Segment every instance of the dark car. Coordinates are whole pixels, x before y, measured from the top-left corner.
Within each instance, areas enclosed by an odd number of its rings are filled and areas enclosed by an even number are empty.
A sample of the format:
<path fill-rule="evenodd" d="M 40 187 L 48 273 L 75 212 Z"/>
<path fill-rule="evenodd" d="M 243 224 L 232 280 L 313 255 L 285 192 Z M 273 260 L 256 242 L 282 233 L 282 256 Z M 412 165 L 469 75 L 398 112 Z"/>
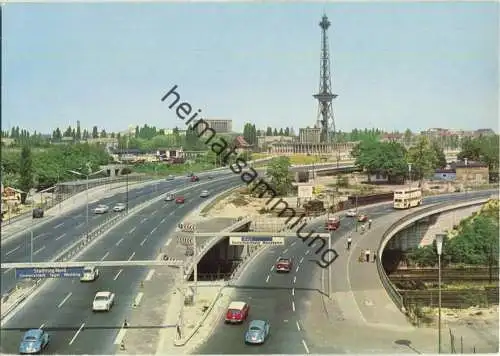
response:
<path fill-rule="evenodd" d="M 198 182 L 200 179 L 198 176 L 192 175 L 190 181 L 193 182 Z"/>
<path fill-rule="evenodd" d="M 38 329 L 32 329 L 27 331 L 24 335 L 19 347 L 19 354 L 32 354 L 39 353 L 45 348 L 46 348 L 49 342 L 49 336 L 44 330 Z"/>
<path fill-rule="evenodd" d="M 293 263 L 291 258 L 281 258 L 277 261 L 276 266 L 276 272 L 283 272 L 287 273 L 290 272 Z"/>
<path fill-rule="evenodd" d="M 38 218 L 43 218 L 44 214 L 44 210 L 41 208 L 35 208 L 34 210 L 33 208 L 32 215 L 33 219 Z"/>

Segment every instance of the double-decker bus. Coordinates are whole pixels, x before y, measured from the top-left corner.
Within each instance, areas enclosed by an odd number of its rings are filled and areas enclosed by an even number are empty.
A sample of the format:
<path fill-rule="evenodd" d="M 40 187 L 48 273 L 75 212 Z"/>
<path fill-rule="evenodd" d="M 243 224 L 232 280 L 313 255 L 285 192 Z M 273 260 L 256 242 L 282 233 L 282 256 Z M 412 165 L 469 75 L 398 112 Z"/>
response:
<path fill-rule="evenodd" d="M 336 231 L 340 226 L 340 221 L 339 217 L 335 216 L 331 216 L 333 217 L 329 217 L 325 224 L 325 229 L 329 231 Z"/>
<path fill-rule="evenodd" d="M 396 209 L 406 209 L 422 205 L 422 191 L 419 187 L 410 189 L 394 191 L 393 206 Z"/>

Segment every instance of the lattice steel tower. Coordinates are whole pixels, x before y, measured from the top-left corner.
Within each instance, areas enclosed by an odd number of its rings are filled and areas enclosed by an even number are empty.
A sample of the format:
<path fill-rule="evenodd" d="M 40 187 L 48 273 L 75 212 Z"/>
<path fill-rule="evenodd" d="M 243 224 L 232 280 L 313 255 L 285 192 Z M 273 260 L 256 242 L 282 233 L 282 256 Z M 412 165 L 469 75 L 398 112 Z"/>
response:
<path fill-rule="evenodd" d="M 339 95 L 331 93 L 331 84 L 330 61 L 327 31 L 331 24 L 325 13 L 319 25 L 322 30 L 322 41 L 320 65 L 320 76 L 319 93 L 312 96 L 318 100 L 318 125 L 321 129 L 321 134 L 320 139 L 322 143 L 332 143 L 335 132 L 335 122 L 333 112 L 332 100 L 336 98 Z"/>

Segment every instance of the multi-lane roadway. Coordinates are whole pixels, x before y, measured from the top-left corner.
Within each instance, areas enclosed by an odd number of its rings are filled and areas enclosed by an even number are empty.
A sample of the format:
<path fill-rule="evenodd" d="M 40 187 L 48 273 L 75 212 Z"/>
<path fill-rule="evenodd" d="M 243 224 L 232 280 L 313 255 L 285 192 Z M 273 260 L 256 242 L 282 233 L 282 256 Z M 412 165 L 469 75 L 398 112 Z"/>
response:
<path fill-rule="evenodd" d="M 196 352 L 203 354 L 293 354 L 316 353 L 339 353 L 362 352 L 350 349 L 354 346 L 343 343 L 340 334 L 345 334 L 345 323 L 340 309 L 333 312 L 334 321 L 328 319 L 333 316 L 327 313 L 319 297 L 325 290 L 321 276 L 321 270 L 314 261 L 319 258 L 313 254 L 317 247 L 311 247 L 296 238 L 286 239 L 286 245 L 269 248 L 256 258 L 235 283 L 232 300 L 248 302 L 251 308 L 249 320 L 258 319 L 270 320 L 271 327 L 271 336 L 262 346 L 244 345 L 244 334 L 249 322 L 239 325 L 225 325 L 222 316 L 212 335 Z M 464 194 L 425 198 L 424 205 L 440 202 L 461 200 L 469 198 L 480 198 L 490 196 L 492 192 L 475 192 L 465 196 Z M 381 206 L 359 208 L 371 217 L 375 224 L 386 215 L 394 211 L 389 203 Z M 343 239 L 352 232 L 356 221 L 352 218 L 342 218 L 340 229 L 333 234 L 333 240 Z M 294 257 L 294 266 L 289 274 L 277 274 L 274 267 L 278 257 Z M 323 341 L 319 341 L 310 337 L 315 334 L 323 334 Z M 347 292 L 339 290 L 333 285 L 332 292 Z M 351 339 L 356 340 L 356 333 L 351 333 Z M 310 226 L 319 229 L 322 223 Z M 332 265 L 332 273 L 335 273 L 335 261 Z M 363 340 L 359 340 L 359 345 L 363 346 Z M 348 253 L 343 250 L 338 253 Z"/>
<path fill-rule="evenodd" d="M 0 346 L 2 353 L 16 353 L 22 333 L 25 329 L 42 327 L 50 332 L 52 339 L 48 352 L 63 354 L 100 354 L 113 352 L 113 341 L 127 314 L 132 305 L 141 281 L 148 275 L 148 269 L 141 267 L 112 267 L 101 269 L 101 276 L 93 283 L 80 283 L 78 279 L 60 279 L 47 281 L 44 286 L 32 295 L 20 309 L 3 319 Z M 218 178 L 207 184 L 188 183 L 186 177 L 180 182 L 165 182 L 155 193 L 155 188 L 143 188 L 141 192 L 136 192 L 136 201 L 142 200 L 138 197 L 149 193 L 147 200 L 161 193 L 165 193 L 186 184 L 195 186 L 182 193 L 186 200 L 184 204 L 161 201 L 152 204 L 131 217 L 89 246 L 77 259 L 81 261 L 118 260 L 141 260 L 156 259 L 162 246 L 170 241 L 168 237 L 183 217 L 203 201 L 199 196 L 202 190 L 208 190 L 214 195 L 242 183 L 238 176 L 230 175 L 224 179 Z M 116 294 L 116 304 L 109 314 L 92 314 L 91 305 L 95 293 L 100 290 L 110 290 Z M 97 203 L 113 204 L 122 201 L 122 197 L 118 196 Z M 52 233 L 52 238 L 45 241 L 54 241 L 57 236 Z M 56 230 L 53 221 L 48 227 Z M 66 218 L 65 225 L 72 218 Z M 54 252 L 59 248 L 54 244 Z"/>

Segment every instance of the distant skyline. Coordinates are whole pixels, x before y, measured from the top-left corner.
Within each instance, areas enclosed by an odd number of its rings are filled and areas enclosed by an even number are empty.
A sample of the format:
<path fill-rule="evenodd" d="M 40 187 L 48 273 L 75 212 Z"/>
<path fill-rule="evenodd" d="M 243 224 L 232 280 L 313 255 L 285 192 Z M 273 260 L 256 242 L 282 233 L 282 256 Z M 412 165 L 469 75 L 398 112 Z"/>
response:
<path fill-rule="evenodd" d="M 332 23 L 329 32 L 333 92 L 340 96 L 333 101 L 337 130 L 349 131 L 355 128 L 378 128 L 388 131 L 410 129 L 415 132 L 435 127 L 469 130 L 491 128 L 498 133 L 499 107 L 498 76 L 499 6 L 498 2 L 374 3 L 331 2 L 323 3 L 101 3 L 5 4 L 2 8 L 2 130 L 15 126 L 46 133 L 57 127 L 64 129 L 80 120 L 82 128 L 90 129 L 95 125 L 108 131 L 125 131 L 129 125 L 150 125 L 165 129 L 181 125 L 175 115 L 160 99 L 172 86 L 177 85 L 181 99 L 200 109 L 205 118 L 232 118 L 234 131 L 242 131 L 245 122 L 253 123 L 259 128 L 292 126 L 297 133 L 300 127 L 313 126 L 317 119 L 317 103 L 312 96 L 318 90 L 321 41 L 319 23 L 324 12 Z"/>

